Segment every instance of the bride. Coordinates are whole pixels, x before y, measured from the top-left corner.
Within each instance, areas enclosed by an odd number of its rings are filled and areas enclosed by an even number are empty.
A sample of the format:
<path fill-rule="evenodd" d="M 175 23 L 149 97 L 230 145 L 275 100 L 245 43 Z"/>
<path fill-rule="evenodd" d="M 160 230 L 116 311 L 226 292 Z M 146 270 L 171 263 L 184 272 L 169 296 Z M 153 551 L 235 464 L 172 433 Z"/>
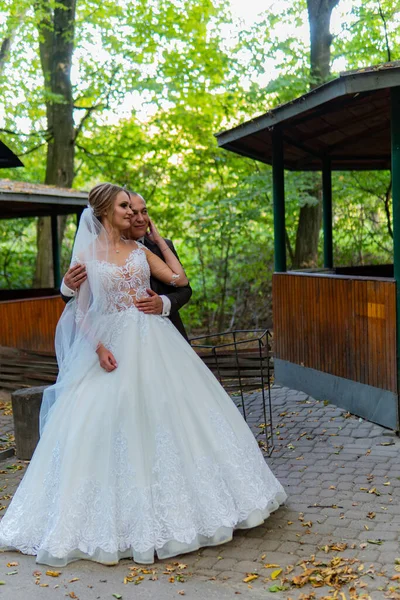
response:
<path fill-rule="evenodd" d="M 41 410 L 41 437 L 29 467 L 0 525 L 0 548 L 36 555 L 38 563 L 61 567 L 74 560 L 87 559 L 110 565 L 130 556 L 137 563 L 152 564 L 156 555 L 161 559 L 230 541 L 234 529 L 255 527 L 263 522 L 287 498 L 284 490 L 267 466 L 254 438 L 231 399 L 169 320 L 140 312 L 134 304 L 149 288 L 150 274 L 164 282 L 180 286 L 187 285 L 187 278 L 179 262 L 151 223 L 151 234 L 164 256 L 165 262 L 137 242 L 125 239 L 122 233 L 129 228 L 132 213 L 128 194 L 121 187 L 110 184 L 99 184 L 89 192 L 89 207 L 83 212 L 74 244 L 73 261 L 85 263 L 88 276 L 74 300 L 68 303 L 57 326 L 56 345 L 59 373 L 56 384 L 46 389 Z"/>

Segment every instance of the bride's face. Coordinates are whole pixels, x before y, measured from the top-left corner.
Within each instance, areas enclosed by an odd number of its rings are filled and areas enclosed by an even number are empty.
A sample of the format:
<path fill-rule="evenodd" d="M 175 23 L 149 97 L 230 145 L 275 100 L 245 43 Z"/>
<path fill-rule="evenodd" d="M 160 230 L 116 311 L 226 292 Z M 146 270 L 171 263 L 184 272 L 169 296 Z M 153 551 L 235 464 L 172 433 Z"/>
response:
<path fill-rule="evenodd" d="M 114 228 L 123 231 L 129 228 L 131 223 L 131 219 L 133 214 L 131 207 L 129 195 L 125 192 L 120 191 L 114 199 L 114 203 L 112 211 L 111 223 Z"/>

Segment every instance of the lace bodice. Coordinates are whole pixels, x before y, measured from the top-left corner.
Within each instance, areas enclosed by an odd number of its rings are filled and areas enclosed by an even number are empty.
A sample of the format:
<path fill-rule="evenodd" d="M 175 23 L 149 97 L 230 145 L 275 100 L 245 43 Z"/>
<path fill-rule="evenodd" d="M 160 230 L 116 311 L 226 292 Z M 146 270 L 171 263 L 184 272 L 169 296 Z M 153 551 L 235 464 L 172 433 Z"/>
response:
<path fill-rule="evenodd" d="M 133 306 L 135 302 L 135 300 L 147 295 L 146 288 L 150 288 L 150 269 L 145 252 L 141 246 L 131 251 L 126 261 L 122 266 L 102 260 L 94 260 L 87 263 L 87 267 L 89 282 L 91 275 L 91 269 L 99 269 L 102 290 L 100 307 L 102 313 L 109 313 L 124 310 Z"/>

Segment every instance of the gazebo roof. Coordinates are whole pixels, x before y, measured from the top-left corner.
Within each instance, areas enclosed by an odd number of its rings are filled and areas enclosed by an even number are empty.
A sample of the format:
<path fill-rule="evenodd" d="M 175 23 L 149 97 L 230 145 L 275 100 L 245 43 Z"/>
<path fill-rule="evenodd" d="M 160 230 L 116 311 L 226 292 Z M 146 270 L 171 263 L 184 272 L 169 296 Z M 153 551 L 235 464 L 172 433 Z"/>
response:
<path fill-rule="evenodd" d="M 390 103 L 390 88 L 400 86 L 400 61 L 343 73 L 337 78 L 292 101 L 279 106 L 258 117 L 244 123 L 232 129 L 217 134 L 218 145 L 226 149 L 268 164 L 272 164 L 272 130 L 277 127 L 282 129 L 284 144 L 284 164 L 286 169 L 304 171 L 321 171 L 322 158 L 330 157 L 333 170 L 356 170 L 389 169 L 391 160 Z"/>
<path fill-rule="evenodd" d="M 0 141 L 0 168 L 11 168 L 15 167 L 24 166 L 20 160 L 4 143 Z"/>
<path fill-rule="evenodd" d="M 71 189 L 63 188 L 31 183 L 7 180 L 0 180 L 0 218 L 13 218 L 46 216 L 68 214 L 74 213 L 86 207 L 88 194 Z"/>

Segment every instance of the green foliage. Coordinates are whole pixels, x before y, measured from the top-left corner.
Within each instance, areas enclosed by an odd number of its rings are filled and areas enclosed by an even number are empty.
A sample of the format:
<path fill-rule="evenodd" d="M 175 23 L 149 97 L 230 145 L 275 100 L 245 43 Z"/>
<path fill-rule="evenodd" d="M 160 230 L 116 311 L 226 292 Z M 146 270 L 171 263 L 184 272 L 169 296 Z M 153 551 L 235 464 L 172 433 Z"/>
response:
<path fill-rule="evenodd" d="M 19 289 L 28 288 L 32 287 L 32 278 L 36 255 L 36 243 L 35 241 L 36 229 L 35 219 L 20 219 L 0 220 L 0 288 Z"/>
<path fill-rule="evenodd" d="M 264 11 L 252 26 L 243 27 L 229 14 L 229 0 L 108 0 L 78 0 L 73 74 L 75 114 L 77 131 L 75 188 L 88 189 L 100 180 L 113 180 L 141 193 L 147 199 L 150 212 L 164 235 L 174 240 L 195 292 L 183 316 L 192 331 L 269 325 L 271 316 L 271 276 L 273 268 L 273 232 L 270 167 L 217 148 L 214 134 L 305 93 L 309 87 L 309 44 L 303 40 L 308 27 L 306 0 L 281 0 L 279 15 L 273 7 Z M 4 0 L 0 9 L 0 42 L 9 35 L 14 36 L 8 61 L 0 72 L 3 93 L 1 125 L 5 141 L 22 156 L 26 169 L 4 170 L 2 176 L 39 182 L 44 180 L 46 146 L 45 91 L 38 53 L 37 15 L 28 0 Z M 388 173 L 349 173 L 334 175 L 334 256 L 336 264 L 359 264 L 391 261 L 390 190 Z M 346 14 L 338 3 L 332 51 L 333 69 L 351 69 L 387 60 L 387 38 L 393 60 L 398 56 L 400 2 L 383 0 L 379 3 L 369 0 L 355 0 Z M 35 228 L 32 220 L 0 222 L 0 287 L 28 287 L 32 279 L 35 250 Z M 294 248 L 299 207 L 314 200 L 308 192 L 313 175 L 305 173 L 286 173 L 288 241 Z M 67 225 L 62 252 L 62 266 L 66 270 L 76 228 L 72 216 Z"/>

